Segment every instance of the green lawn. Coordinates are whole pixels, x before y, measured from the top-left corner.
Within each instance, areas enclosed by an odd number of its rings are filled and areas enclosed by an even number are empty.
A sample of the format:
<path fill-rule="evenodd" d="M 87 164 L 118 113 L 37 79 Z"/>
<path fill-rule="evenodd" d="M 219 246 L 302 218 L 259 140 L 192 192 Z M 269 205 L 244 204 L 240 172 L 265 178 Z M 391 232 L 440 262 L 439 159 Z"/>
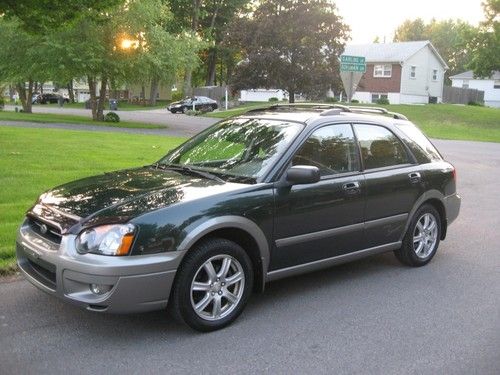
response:
<path fill-rule="evenodd" d="M 21 222 L 25 212 L 42 192 L 59 184 L 83 177 L 123 168 L 142 165 L 156 161 L 170 149 L 179 144 L 184 139 L 180 138 L 101 132 L 100 133 L 49 129 L 32 129 L 9 127 L 0 127 L 0 184 L 1 188 L 0 199 L 0 275 L 13 269 L 16 230 Z"/>
<path fill-rule="evenodd" d="M 171 101 L 157 101 L 157 104 L 154 106 L 143 105 L 130 103 L 125 101 L 120 101 L 118 105 L 118 111 L 116 112 L 123 111 L 148 110 L 165 108 Z M 86 104 L 82 102 L 80 103 L 65 103 L 63 108 L 71 108 L 84 109 Z M 59 107 L 59 104 L 55 103 L 49 104 L 34 104 L 35 107 Z M 109 110 L 108 104 L 106 102 L 105 110 Z"/>
<path fill-rule="evenodd" d="M 165 128 L 165 126 L 154 124 L 149 124 L 136 122 L 122 121 L 117 123 L 109 122 L 104 122 L 94 121 L 89 117 L 73 115 L 61 114 L 29 113 L 6 111 L 0 111 L 0 120 L 19 121 L 23 121 L 41 123 L 58 123 L 81 124 L 86 125 L 107 126 L 125 128 L 135 128 L 152 129 Z"/>
<path fill-rule="evenodd" d="M 440 104 L 438 105 L 391 105 L 385 106 L 388 110 L 401 113 L 408 117 L 411 121 L 418 125 L 429 137 L 447 139 L 469 140 L 495 142 L 500 142 L 500 109 L 470 106 L 463 106 L 447 104 Z M 211 113 L 209 116 L 213 117 L 224 118 L 243 113 L 249 109 L 270 105 L 267 103 L 263 103 L 259 105 L 254 104 L 247 105 L 230 110 Z"/>

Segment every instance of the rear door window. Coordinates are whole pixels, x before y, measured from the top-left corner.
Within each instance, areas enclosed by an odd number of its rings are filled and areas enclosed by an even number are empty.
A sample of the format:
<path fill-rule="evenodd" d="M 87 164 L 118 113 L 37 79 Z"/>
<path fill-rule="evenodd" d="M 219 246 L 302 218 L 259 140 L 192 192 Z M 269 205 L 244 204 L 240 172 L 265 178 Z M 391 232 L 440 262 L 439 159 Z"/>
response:
<path fill-rule="evenodd" d="M 381 126 L 364 124 L 356 124 L 355 127 L 356 134 L 360 147 L 365 170 L 366 169 L 371 169 L 388 167 L 407 164 L 410 163 L 407 153 L 404 146 L 398 138 L 389 130 Z"/>

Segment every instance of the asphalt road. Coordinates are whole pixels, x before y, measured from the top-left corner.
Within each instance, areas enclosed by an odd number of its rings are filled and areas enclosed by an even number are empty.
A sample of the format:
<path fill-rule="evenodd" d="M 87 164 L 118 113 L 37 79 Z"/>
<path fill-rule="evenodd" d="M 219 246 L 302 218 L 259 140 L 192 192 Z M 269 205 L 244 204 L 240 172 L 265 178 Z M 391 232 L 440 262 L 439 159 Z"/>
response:
<path fill-rule="evenodd" d="M 132 121 L 166 126 L 165 133 L 169 135 L 184 136 L 191 136 L 199 132 L 208 126 L 218 121 L 220 119 L 196 116 L 189 116 L 182 114 L 172 114 L 166 109 L 143 110 L 133 111 L 115 111 L 119 114 L 121 121 Z M 80 116 L 91 117 L 90 110 L 74 108 L 63 108 L 41 105 L 37 105 L 32 108 L 34 113 L 46 113 L 57 114 L 76 115 Z M 85 125 L 86 130 L 101 130 L 99 126 Z M 10 111 L 14 110 L 14 106 L 9 105 L 4 108 Z M 159 131 L 164 131 L 161 128 Z"/>
<path fill-rule="evenodd" d="M 173 322 L 165 312 L 120 316 L 104 315 L 79 310 L 52 298 L 24 281 L 17 281 L 0 284 L 0 374 L 23 373 L 246 373 L 301 374 L 306 373 L 417 374 L 500 374 L 500 144 L 451 141 L 436 141 L 437 145 L 448 160 L 454 163 L 458 171 L 459 190 L 463 198 L 461 216 L 451 227 L 435 258 L 425 267 L 414 269 L 401 266 L 390 253 L 302 276 L 271 283 L 264 294 L 253 296 L 246 310 L 235 324 L 221 331 L 201 335 Z"/>

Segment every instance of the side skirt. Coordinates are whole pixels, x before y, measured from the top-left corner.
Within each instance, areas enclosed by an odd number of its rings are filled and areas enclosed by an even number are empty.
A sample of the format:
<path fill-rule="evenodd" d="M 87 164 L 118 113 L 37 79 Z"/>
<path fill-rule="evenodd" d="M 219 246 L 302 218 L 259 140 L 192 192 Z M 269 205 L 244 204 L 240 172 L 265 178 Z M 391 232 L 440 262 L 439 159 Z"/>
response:
<path fill-rule="evenodd" d="M 306 263 L 268 272 L 266 278 L 266 282 L 280 279 L 295 275 L 306 273 L 330 267 L 336 265 L 345 263 L 369 256 L 398 249 L 402 246 L 402 241 L 390 243 L 350 253 Z"/>

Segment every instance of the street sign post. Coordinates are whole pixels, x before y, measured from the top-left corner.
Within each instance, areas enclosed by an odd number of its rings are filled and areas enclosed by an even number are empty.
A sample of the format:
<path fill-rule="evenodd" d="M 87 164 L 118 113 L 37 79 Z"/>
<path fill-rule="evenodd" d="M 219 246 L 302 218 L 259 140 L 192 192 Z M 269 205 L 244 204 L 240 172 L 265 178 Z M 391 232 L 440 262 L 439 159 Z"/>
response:
<path fill-rule="evenodd" d="M 353 95 L 357 87 L 362 76 L 366 71 L 366 64 L 365 57 L 360 56 L 340 55 L 340 73 L 341 77 L 347 97 L 348 102 L 350 103 Z"/>

